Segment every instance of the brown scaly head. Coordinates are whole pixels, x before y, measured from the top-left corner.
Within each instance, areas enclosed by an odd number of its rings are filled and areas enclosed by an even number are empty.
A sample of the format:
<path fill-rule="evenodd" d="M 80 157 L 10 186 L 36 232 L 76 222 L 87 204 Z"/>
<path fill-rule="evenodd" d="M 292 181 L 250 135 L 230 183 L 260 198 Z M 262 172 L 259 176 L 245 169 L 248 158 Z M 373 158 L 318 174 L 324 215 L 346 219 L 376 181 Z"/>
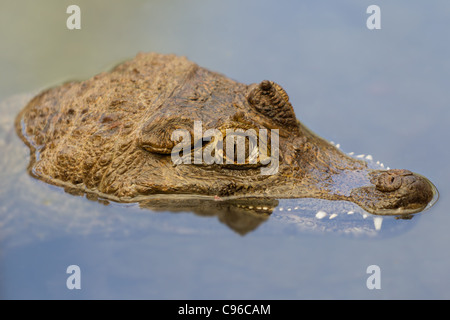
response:
<path fill-rule="evenodd" d="M 30 174 L 47 182 L 122 202 L 139 201 L 163 194 L 175 194 L 228 197 L 295 198 L 307 197 L 351 201 L 374 213 L 395 213 L 420 211 L 432 200 L 434 192 L 432 184 L 425 178 L 406 170 L 370 170 L 366 163 L 348 156 L 323 139 L 314 134 L 298 121 L 286 92 L 276 83 L 265 80 L 258 84 L 245 85 L 203 68 L 181 56 L 139 53 L 136 58 L 120 65 L 108 73 L 102 73 L 84 82 L 73 82 L 45 91 L 33 99 L 17 117 L 17 131 L 32 151 Z"/>

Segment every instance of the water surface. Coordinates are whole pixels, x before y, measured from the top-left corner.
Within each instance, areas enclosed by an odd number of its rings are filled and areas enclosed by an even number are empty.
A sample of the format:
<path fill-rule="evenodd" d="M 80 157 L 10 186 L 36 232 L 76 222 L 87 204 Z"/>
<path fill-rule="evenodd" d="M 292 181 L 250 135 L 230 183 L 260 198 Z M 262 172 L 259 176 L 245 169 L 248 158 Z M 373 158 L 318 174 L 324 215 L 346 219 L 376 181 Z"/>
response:
<path fill-rule="evenodd" d="M 396 298 L 450 298 L 450 277 L 448 196 L 450 176 L 448 143 L 450 46 L 447 40 L 450 5 L 444 1 L 416 4 L 406 1 L 378 1 L 382 14 L 382 29 L 370 31 L 366 27 L 368 1 L 275 2 L 271 1 L 173 1 L 169 3 L 156 1 L 78 1 L 82 14 L 82 29 L 70 31 L 65 26 L 67 1 L 19 1 L 4 4 L 0 13 L 1 68 L 0 87 L 1 114 L 0 127 L 0 297 L 5 298 L 112 298 L 207 299 Z M 29 152 L 12 129 L 14 118 L 31 93 L 68 80 L 89 78 L 140 51 L 182 54 L 203 66 L 247 84 L 267 79 L 280 83 L 288 93 L 298 118 L 316 133 L 339 144 L 344 151 L 367 155 L 391 168 L 405 168 L 428 177 L 440 190 L 440 200 L 435 206 L 409 220 L 383 219 L 381 226 L 371 217 L 349 203 L 309 202 L 282 200 L 269 218 L 251 222 L 249 229 L 235 228 L 240 224 L 216 214 L 195 214 L 187 210 L 176 213 L 141 208 L 136 204 L 126 205 L 91 201 L 33 179 L 26 172 Z M 82 290 L 68 290 L 66 268 L 73 263 L 81 267 Z M 370 290 L 366 287 L 367 267 L 374 264 L 381 267 L 381 290 Z M 341 232 L 346 223 L 352 225 L 356 220 L 362 232 Z M 321 219 L 315 217 L 320 210 L 328 214 Z"/>

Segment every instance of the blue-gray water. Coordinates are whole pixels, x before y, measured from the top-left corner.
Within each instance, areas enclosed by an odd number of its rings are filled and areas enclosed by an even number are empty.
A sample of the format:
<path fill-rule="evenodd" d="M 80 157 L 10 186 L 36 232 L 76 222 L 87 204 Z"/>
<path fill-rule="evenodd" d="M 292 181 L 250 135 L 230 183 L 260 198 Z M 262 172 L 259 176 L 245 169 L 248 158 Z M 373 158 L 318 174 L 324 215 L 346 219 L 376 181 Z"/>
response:
<path fill-rule="evenodd" d="M 450 157 L 448 146 L 450 115 L 450 44 L 448 40 L 450 8 L 448 1 L 416 2 L 406 1 L 329 1 L 75 1 L 81 7 L 81 30 L 68 30 L 66 9 L 73 1 L 2 1 L 0 13 L 0 100 L 2 104 L 0 126 L 0 298 L 96 298 L 205 299 L 398 298 L 406 299 L 427 298 L 450 299 L 449 215 Z M 174 213 L 141 209 L 136 205 L 103 204 L 65 193 L 59 188 L 34 180 L 25 173 L 29 155 L 24 145 L 8 127 L 29 93 L 73 79 L 85 79 L 135 55 L 139 50 L 184 55 L 202 66 L 222 73 L 243 83 L 252 83 L 267 79 L 280 83 L 288 92 L 298 118 L 316 133 L 339 144 L 344 151 L 370 155 L 392 168 L 406 168 L 428 177 L 439 189 L 440 199 L 434 207 L 409 221 L 385 219 L 378 236 L 346 236 L 333 231 L 308 230 L 298 223 L 302 216 L 279 211 L 242 237 L 215 216 L 201 216 L 186 212 Z M 381 7 L 381 30 L 368 30 L 366 9 L 372 3 Z M 81 290 L 66 289 L 67 267 L 74 264 L 81 268 Z M 381 269 L 381 289 L 368 290 L 366 267 L 376 264 Z M 328 220 L 337 224 L 348 215 Z M 372 217 L 361 218 L 372 228 Z"/>

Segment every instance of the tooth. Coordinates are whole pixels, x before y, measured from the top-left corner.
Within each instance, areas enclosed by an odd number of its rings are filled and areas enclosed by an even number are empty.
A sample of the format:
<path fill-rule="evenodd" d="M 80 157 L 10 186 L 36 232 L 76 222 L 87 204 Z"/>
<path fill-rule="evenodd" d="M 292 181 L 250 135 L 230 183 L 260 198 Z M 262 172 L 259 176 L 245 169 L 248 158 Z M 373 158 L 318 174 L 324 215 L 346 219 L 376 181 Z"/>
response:
<path fill-rule="evenodd" d="M 293 209 L 289 208 L 288 207 L 287 211 L 291 211 Z"/>
<path fill-rule="evenodd" d="M 368 160 L 373 160 L 373 159 L 372 155 L 367 155 L 365 158 Z"/>
<path fill-rule="evenodd" d="M 294 208 L 294 210 L 298 210 L 299 207 L 298 206 Z"/>
<path fill-rule="evenodd" d="M 366 156 L 364 154 L 360 154 L 360 155 L 355 156 L 358 158 L 363 158 Z"/>
<path fill-rule="evenodd" d="M 336 144 L 336 148 L 340 148 L 340 144 Z"/>
<path fill-rule="evenodd" d="M 362 216 L 365 220 L 368 216 L 368 214 L 367 213 L 363 213 Z"/>
<path fill-rule="evenodd" d="M 327 213 L 321 210 L 320 210 L 316 213 L 315 217 L 318 219 L 321 219 L 325 217 L 326 215 L 327 217 Z"/>
<path fill-rule="evenodd" d="M 337 214 L 334 213 L 330 215 L 329 218 L 329 219 L 333 219 L 333 218 L 337 217 Z"/>
<path fill-rule="evenodd" d="M 268 210 L 268 207 L 264 207 L 261 209 L 265 210 Z"/>
<path fill-rule="evenodd" d="M 355 152 L 349 152 L 348 155 L 350 155 L 350 156 L 355 154 L 353 153 Z"/>
<path fill-rule="evenodd" d="M 375 228 L 377 231 L 381 229 L 381 227 L 383 219 L 382 217 L 374 217 L 374 224 Z"/>
<path fill-rule="evenodd" d="M 279 207 L 279 211 L 283 211 L 283 210 L 282 206 L 280 209 Z"/>
<path fill-rule="evenodd" d="M 354 214 L 354 211 L 348 211 L 347 214 L 349 215 Z"/>

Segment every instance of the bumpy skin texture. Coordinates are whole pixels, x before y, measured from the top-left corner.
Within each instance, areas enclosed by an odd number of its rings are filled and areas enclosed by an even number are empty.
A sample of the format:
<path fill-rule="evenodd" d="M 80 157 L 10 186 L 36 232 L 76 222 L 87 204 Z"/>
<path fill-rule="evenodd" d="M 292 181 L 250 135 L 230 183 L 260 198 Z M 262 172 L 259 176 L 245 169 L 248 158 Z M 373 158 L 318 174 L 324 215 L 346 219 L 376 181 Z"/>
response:
<path fill-rule="evenodd" d="M 43 92 L 30 101 L 16 119 L 17 132 L 32 150 L 29 170 L 32 175 L 47 182 L 96 196 L 122 202 L 139 201 L 155 194 L 183 194 L 228 197 L 298 198 L 305 197 L 353 201 L 370 212 L 381 213 L 422 210 L 433 197 L 433 188 L 427 179 L 405 170 L 376 171 L 367 169 L 366 163 L 349 157 L 310 131 L 297 120 L 287 94 L 278 84 L 265 80 L 258 84 L 246 85 L 232 80 L 218 73 L 202 68 L 183 57 L 152 53 L 146 54 L 140 53 L 133 59 L 118 66 L 110 72 L 101 74 L 82 82 L 70 82 Z M 272 175 L 261 175 L 260 165 L 173 164 L 170 153 L 176 143 L 170 139 L 174 129 L 186 129 L 194 138 L 193 121 L 202 121 L 203 130 L 217 129 L 224 133 L 226 129 L 254 129 L 258 134 L 260 129 L 279 129 L 279 171 Z M 192 141 L 193 146 L 204 148 L 213 141 Z"/>

